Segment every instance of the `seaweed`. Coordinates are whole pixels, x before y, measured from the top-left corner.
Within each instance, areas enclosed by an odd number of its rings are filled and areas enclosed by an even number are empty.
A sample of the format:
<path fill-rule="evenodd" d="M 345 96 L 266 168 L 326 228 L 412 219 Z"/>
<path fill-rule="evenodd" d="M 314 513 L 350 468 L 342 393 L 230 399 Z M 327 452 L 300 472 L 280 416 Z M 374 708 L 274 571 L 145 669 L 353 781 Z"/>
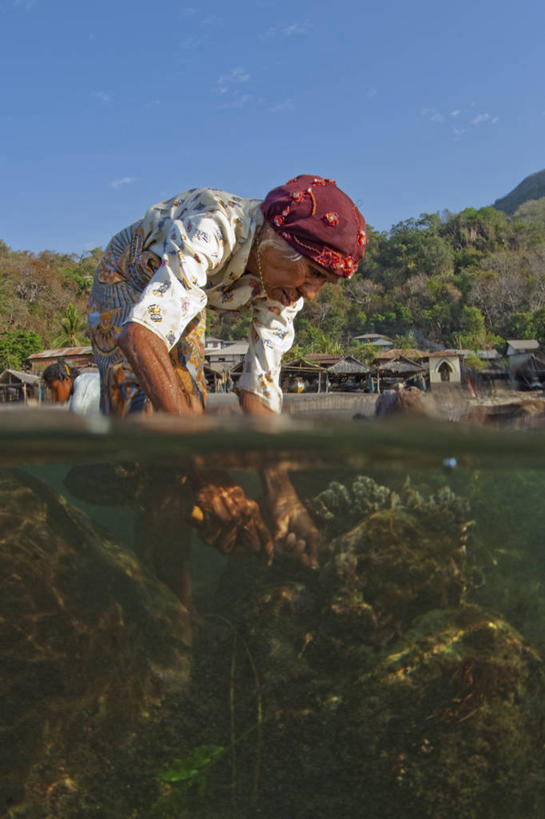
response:
<path fill-rule="evenodd" d="M 164 794 L 152 805 L 151 816 L 156 817 L 180 816 L 179 811 L 190 808 L 195 796 L 201 799 L 206 797 L 208 789 L 208 778 L 212 770 L 225 755 L 227 750 L 224 746 L 214 745 L 199 745 L 184 757 L 175 759 L 157 773 L 156 780 L 166 786 Z"/>

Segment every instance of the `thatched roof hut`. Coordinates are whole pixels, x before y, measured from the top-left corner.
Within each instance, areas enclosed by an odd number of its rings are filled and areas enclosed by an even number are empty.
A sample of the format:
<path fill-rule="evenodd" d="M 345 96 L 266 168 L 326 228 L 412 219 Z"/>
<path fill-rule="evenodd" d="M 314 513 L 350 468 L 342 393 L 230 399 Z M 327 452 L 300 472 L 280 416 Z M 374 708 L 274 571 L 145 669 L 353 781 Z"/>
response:
<path fill-rule="evenodd" d="M 27 372 L 18 371 L 11 369 L 6 369 L 0 375 L 0 402 L 4 403 L 13 401 L 17 401 L 26 403 L 28 400 L 41 401 L 40 377 Z"/>
<path fill-rule="evenodd" d="M 351 356 L 346 356 L 338 361 L 334 364 L 326 368 L 328 373 L 338 375 L 365 375 L 370 373 L 370 369 L 363 363 Z"/>

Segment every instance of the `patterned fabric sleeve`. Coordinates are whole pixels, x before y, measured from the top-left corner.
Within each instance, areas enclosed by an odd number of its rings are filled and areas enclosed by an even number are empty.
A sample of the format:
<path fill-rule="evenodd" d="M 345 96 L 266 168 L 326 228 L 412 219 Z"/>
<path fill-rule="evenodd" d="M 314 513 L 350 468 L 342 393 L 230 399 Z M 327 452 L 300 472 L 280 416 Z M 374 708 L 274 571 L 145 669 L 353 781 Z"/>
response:
<path fill-rule="evenodd" d="M 280 386 L 281 357 L 291 348 L 294 338 L 294 328 L 293 323 L 296 315 L 302 308 L 305 301 L 301 298 L 294 304 L 285 308 L 278 302 L 268 299 L 259 299 L 254 303 L 252 324 L 249 336 L 249 348 L 245 360 L 243 373 L 238 382 L 238 389 L 256 394 L 268 408 L 275 412 L 280 412 L 282 405 L 282 392 Z"/>
<path fill-rule="evenodd" d="M 236 241 L 236 236 L 226 219 L 208 214 L 192 213 L 179 218 L 164 220 L 161 229 L 167 228 L 166 236 L 155 236 L 153 247 L 162 250 L 161 265 L 142 292 L 126 321 L 139 323 L 161 337 L 169 350 L 174 346 L 191 320 L 206 306 L 207 297 L 204 291 L 209 273 L 220 267 L 226 257 L 231 253 Z"/>

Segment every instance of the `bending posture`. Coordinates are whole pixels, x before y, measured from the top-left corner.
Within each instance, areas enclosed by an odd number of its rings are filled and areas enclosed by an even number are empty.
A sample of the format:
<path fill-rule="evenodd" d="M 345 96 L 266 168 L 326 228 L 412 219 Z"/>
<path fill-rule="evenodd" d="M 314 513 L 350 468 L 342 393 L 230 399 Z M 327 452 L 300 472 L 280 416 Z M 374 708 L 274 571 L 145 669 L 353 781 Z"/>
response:
<path fill-rule="evenodd" d="M 54 403 L 58 403 L 63 404 L 70 400 L 74 389 L 74 383 L 79 373 L 78 369 L 70 366 L 65 360 L 61 358 L 46 368 L 42 375 L 44 382 L 51 392 Z"/>
<path fill-rule="evenodd" d="M 279 380 L 281 357 L 294 343 L 293 321 L 305 298 L 312 301 L 326 282 L 349 277 L 356 271 L 367 242 L 365 220 L 351 200 L 331 180 L 302 175 L 269 193 L 264 201 L 245 199 L 211 188 L 195 189 L 153 206 L 144 217 L 113 237 L 98 267 L 89 303 L 89 327 L 95 358 L 101 374 L 101 401 L 104 412 L 121 416 L 150 407 L 186 415 L 202 412 L 206 405 L 206 389 L 203 371 L 205 307 L 232 311 L 251 304 L 254 310 L 245 369 L 237 387 L 242 408 L 250 413 L 279 412 L 281 407 Z"/>
<path fill-rule="evenodd" d="M 250 304 L 253 310 L 248 352 L 237 390 L 242 410 L 254 414 L 279 413 L 283 399 L 279 382 L 281 357 L 291 347 L 294 337 L 293 321 L 306 299 L 313 300 L 326 282 L 337 282 L 354 274 L 368 244 L 365 220 L 350 198 L 331 180 L 304 174 L 271 191 L 264 200 L 246 199 L 212 188 L 193 189 L 151 207 L 144 217 L 113 237 L 98 267 L 89 303 L 89 327 L 95 358 L 101 377 L 101 411 L 118 416 L 155 409 L 185 415 L 202 414 L 207 404 L 204 364 L 205 307 L 234 311 Z M 214 518 L 231 549 L 238 538 L 225 534 L 225 523 L 228 518 L 247 540 L 250 509 L 240 497 L 240 487 L 219 486 L 200 471 L 194 481 L 208 530 L 214 530 Z M 270 493 L 276 493 L 270 502 L 277 535 L 286 543 L 294 543 L 287 521 L 277 517 L 287 504 L 279 502 L 277 481 L 271 481 Z M 267 553 L 272 547 L 257 524 L 255 537 Z"/>

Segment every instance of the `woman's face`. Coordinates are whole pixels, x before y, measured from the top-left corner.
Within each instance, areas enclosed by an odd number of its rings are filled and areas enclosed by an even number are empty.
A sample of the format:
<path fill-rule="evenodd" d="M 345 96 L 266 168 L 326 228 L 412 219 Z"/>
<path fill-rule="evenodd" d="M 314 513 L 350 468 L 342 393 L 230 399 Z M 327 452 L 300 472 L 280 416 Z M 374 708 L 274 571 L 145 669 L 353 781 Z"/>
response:
<path fill-rule="evenodd" d="M 260 260 L 263 283 L 268 296 L 286 306 L 293 304 L 301 297 L 310 301 L 314 299 L 326 282 L 338 283 L 339 277 L 320 267 L 305 257 L 295 261 L 290 260 L 274 245 L 266 244 L 258 250 Z"/>
<path fill-rule="evenodd" d="M 65 403 L 71 396 L 73 388 L 73 383 L 71 379 L 66 378 L 62 380 L 58 379 L 46 382 L 47 387 L 50 389 L 55 403 Z"/>

